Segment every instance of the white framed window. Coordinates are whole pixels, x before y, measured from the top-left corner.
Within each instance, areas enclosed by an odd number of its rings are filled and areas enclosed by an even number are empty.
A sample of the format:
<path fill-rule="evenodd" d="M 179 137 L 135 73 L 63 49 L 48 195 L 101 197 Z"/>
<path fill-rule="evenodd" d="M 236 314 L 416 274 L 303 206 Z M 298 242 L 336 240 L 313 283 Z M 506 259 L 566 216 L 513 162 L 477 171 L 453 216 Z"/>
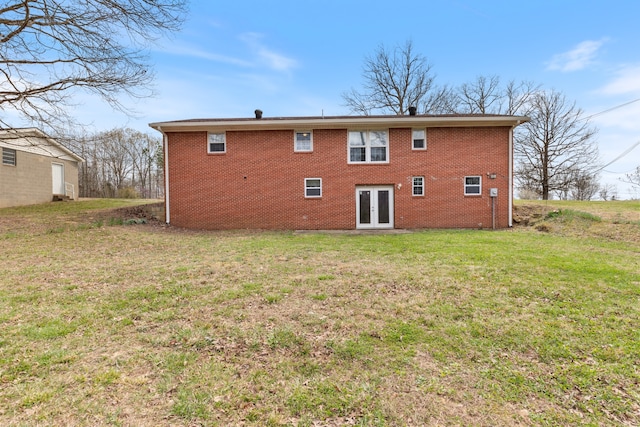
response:
<path fill-rule="evenodd" d="M 322 178 L 305 178 L 304 182 L 305 184 L 305 198 L 318 198 L 322 197 Z"/>
<path fill-rule="evenodd" d="M 481 176 L 464 176 L 464 195 L 481 195 Z"/>
<path fill-rule="evenodd" d="M 225 133 L 208 133 L 207 148 L 207 153 L 226 153 L 226 138 Z"/>
<path fill-rule="evenodd" d="M 367 131 L 348 131 L 348 163 L 389 163 L 389 151 L 388 132 L 385 130 L 371 130 Z"/>
<path fill-rule="evenodd" d="M 415 196 L 424 196 L 424 177 L 422 176 L 414 176 L 412 179 L 412 195 Z"/>
<path fill-rule="evenodd" d="M 426 129 L 413 129 L 412 134 L 412 150 L 426 150 L 427 148 Z"/>
<path fill-rule="evenodd" d="M 16 150 L 7 148 L 2 148 L 2 164 L 5 165 L 16 166 Z"/>
<path fill-rule="evenodd" d="M 311 131 L 296 131 L 294 134 L 294 152 L 313 152 L 313 139 Z"/>

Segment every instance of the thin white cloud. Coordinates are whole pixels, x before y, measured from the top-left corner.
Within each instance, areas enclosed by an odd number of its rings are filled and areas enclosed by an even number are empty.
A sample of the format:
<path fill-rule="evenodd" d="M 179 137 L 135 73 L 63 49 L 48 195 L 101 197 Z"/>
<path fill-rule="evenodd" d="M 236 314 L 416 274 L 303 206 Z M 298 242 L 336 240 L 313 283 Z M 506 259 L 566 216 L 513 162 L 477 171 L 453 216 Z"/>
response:
<path fill-rule="evenodd" d="M 258 33 L 245 33 L 240 36 L 240 39 L 246 43 L 256 54 L 260 63 L 264 64 L 269 68 L 273 70 L 287 72 L 298 66 L 298 62 L 294 59 L 282 55 L 268 48 L 261 43 L 263 36 Z"/>
<path fill-rule="evenodd" d="M 244 59 L 234 56 L 228 56 L 215 53 L 184 43 L 177 43 L 162 49 L 161 52 L 168 54 L 204 60 L 247 68 L 265 67 L 270 70 L 287 73 L 298 66 L 298 62 L 296 60 L 276 52 L 265 46 L 262 42 L 263 36 L 258 33 L 243 33 L 239 38 L 247 47 L 250 58 Z"/>
<path fill-rule="evenodd" d="M 547 64 L 547 69 L 549 70 L 567 72 L 578 71 L 583 69 L 592 64 L 599 50 L 608 39 L 604 38 L 600 40 L 589 40 L 581 42 L 573 49 L 567 52 L 554 55 Z"/>
<path fill-rule="evenodd" d="M 620 95 L 629 94 L 640 95 L 640 64 L 636 65 L 622 67 L 616 74 L 616 77 L 599 90 L 599 92 L 608 95 Z"/>
<path fill-rule="evenodd" d="M 195 58 L 216 62 L 247 67 L 253 66 L 250 62 L 237 58 L 213 53 L 197 48 L 182 44 L 175 44 L 170 47 L 162 49 L 162 52 L 170 54 Z"/>

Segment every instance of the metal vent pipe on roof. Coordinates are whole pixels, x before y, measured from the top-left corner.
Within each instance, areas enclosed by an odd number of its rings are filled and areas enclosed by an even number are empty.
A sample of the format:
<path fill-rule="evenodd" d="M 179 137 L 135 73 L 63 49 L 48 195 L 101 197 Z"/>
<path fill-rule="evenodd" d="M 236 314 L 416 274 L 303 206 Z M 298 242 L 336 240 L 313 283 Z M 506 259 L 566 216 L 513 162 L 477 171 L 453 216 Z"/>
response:
<path fill-rule="evenodd" d="M 257 109 L 253 112 L 255 113 L 255 117 L 256 119 L 260 119 L 262 118 L 262 114 L 263 114 L 262 110 L 258 109 Z"/>
<path fill-rule="evenodd" d="M 409 115 L 414 116 L 416 115 L 417 109 L 415 106 L 410 106 L 409 109 Z"/>

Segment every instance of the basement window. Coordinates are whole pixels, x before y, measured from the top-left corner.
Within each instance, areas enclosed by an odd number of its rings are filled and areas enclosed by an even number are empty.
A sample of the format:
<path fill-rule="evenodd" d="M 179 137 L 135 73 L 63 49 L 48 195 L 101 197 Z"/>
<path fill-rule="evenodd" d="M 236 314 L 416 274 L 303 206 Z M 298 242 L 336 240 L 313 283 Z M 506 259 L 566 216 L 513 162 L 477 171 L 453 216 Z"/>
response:
<path fill-rule="evenodd" d="M 5 165 L 16 166 L 16 150 L 7 148 L 2 148 L 2 164 Z"/>
<path fill-rule="evenodd" d="M 215 153 L 213 154 L 222 153 L 226 153 L 226 142 L 225 133 L 208 133 L 208 153 Z"/>
<path fill-rule="evenodd" d="M 322 197 L 322 178 L 305 178 L 305 198 L 318 198 Z"/>
<path fill-rule="evenodd" d="M 464 195 L 481 195 L 481 176 L 464 176 Z"/>
<path fill-rule="evenodd" d="M 424 196 L 424 177 L 420 176 L 416 176 L 412 178 L 412 195 L 415 196 Z"/>

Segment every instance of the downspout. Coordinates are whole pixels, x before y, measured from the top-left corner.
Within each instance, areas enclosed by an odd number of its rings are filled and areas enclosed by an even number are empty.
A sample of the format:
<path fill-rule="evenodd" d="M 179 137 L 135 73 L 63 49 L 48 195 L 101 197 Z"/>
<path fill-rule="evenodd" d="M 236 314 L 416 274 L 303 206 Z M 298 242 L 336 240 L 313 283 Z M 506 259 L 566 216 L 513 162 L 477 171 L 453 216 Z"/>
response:
<path fill-rule="evenodd" d="M 509 134 L 509 166 L 508 164 L 509 171 L 508 178 L 509 182 L 508 207 L 508 227 L 512 228 L 513 224 L 513 197 L 514 189 L 513 184 L 514 162 L 513 156 L 514 150 L 513 134 L 515 127 L 521 123 L 519 119 L 516 124 L 511 127 Z"/>
<path fill-rule="evenodd" d="M 165 223 L 170 225 L 170 213 L 169 172 L 169 167 L 168 144 L 168 138 L 160 126 L 156 129 L 161 132 L 163 136 L 163 144 L 164 166 L 164 170 L 165 204 Z"/>

